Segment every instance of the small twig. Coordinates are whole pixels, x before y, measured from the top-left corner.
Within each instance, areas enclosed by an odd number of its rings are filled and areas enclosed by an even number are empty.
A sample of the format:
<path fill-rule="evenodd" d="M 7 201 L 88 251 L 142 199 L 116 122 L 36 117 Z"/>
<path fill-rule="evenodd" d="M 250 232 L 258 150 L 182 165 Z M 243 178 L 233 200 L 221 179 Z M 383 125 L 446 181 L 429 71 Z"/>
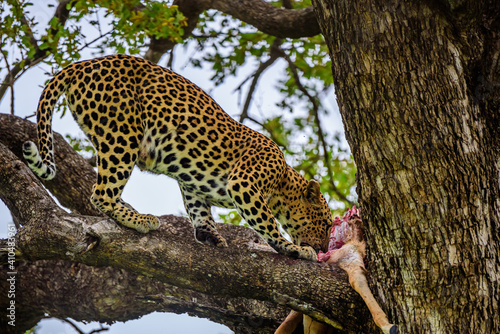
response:
<path fill-rule="evenodd" d="M 93 44 L 99 40 L 110 34 L 111 34 L 112 30 L 104 34 L 102 34 L 91 41 L 87 43 L 81 47 L 77 50 L 78 52 L 81 51 L 86 48 Z"/>
<path fill-rule="evenodd" d="M 281 57 L 281 55 L 282 49 L 280 48 L 282 43 L 282 39 L 278 38 L 276 38 L 273 42 L 270 48 L 270 59 L 264 63 L 261 63 L 259 67 L 256 72 L 250 75 L 240 83 L 240 85 L 232 92 L 240 91 L 245 83 L 253 77 L 258 76 L 260 76 L 265 69 L 270 65 L 272 64 L 272 62 L 264 68 L 262 69 L 263 65 L 270 61 L 272 58 L 276 59 L 280 57 Z"/>
<path fill-rule="evenodd" d="M 256 71 L 253 75 L 253 79 L 246 98 L 244 106 L 242 112 L 240 116 L 239 122 L 243 122 L 244 119 L 248 118 L 248 110 L 258 81 L 263 72 L 270 66 L 280 57 L 280 53 L 278 51 L 279 47 L 282 43 L 282 39 L 276 38 L 271 46 L 270 53 L 270 58 L 266 61 L 260 64 Z M 237 88 L 240 89 L 244 82 L 245 82 L 250 78 L 248 78 Z"/>
<path fill-rule="evenodd" d="M 287 146 L 282 143 L 280 143 L 280 141 L 274 134 L 274 132 L 270 129 L 263 123 L 250 116 L 247 116 L 246 119 L 257 124 L 258 125 L 268 132 L 271 139 L 276 143 L 277 143 L 286 150 L 288 150 Z"/>
<path fill-rule="evenodd" d="M 21 24 L 25 25 L 27 27 L 26 31 L 30 39 L 30 43 L 32 44 L 35 49 L 37 53 L 41 51 L 40 50 L 38 44 L 38 40 L 35 38 L 30 26 L 29 22 L 26 18 L 26 17 L 23 12 L 23 14 L 21 18 L 20 17 Z"/>
<path fill-rule="evenodd" d="M 318 136 L 320 140 L 323 152 L 324 161 L 327 168 L 327 171 L 333 191 L 335 192 L 340 199 L 346 202 L 352 207 L 355 203 L 349 200 L 335 185 L 328 155 L 327 143 L 326 142 L 319 117 L 319 105 L 316 98 L 312 96 L 300 81 L 300 77 L 297 70 L 297 67 L 286 53 L 281 49 L 281 57 L 285 59 L 288 63 L 291 71 L 294 77 L 296 83 L 300 91 L 309 99 L 313 106 L 313 110 L 316 124 L 318 128 Z"/>
<path fill-rule="evenodd" d="M 14 115 L 15 111 L 14 100 L 15 95 L 14 92 L 14 87 L 13 82 L 10 83 L 11 93 L 11 115 Z M 0 52 L 2 53 L 6 66 L 8 73 L 12 72 L 11 71 L 11 68 L 6 54 L 0 46 Z"/>
<path fill-rule="evenodd" d="M 76 331 L 80 334 L 85 334 L 75 323 L 67 318 L 63 318 L 65 319 L 59 319 L 62 321 L 68 324 Z"/>
<path fill-rule="evenodd" d="M 228 35 L 218 32 L 213 32 L 215 33 L 205 34 L 197 34 L 193 33 L 191 36 L 192 38 L 197 39 L 209 39 L 218 37 L 222 35 Z"/>
<path fill-rule="evenodd" d="M 167 63 L 167 68 L 172 69 L 173 67 L 174 55 L 174 51 L 175 45 L 170 51 L 169 57 Z"/>
<path fill-rule="evenodd" d="M 98 14 L 98 10 L 94 11 L 94 13 L 96 20 L 98 28 L 99 34 L 102 35 L 101 23 L 100 18 Z"/>
<path fill-rule="evenodd" d="M 48 55 L 35 55 L 35 58 L 29 59 L 31 58 L 25 58 L 14 66 L 7 74 L 4 80 L 0 85 L 0 103 L 3 98 L 8 87 L 12 87 L 18 78 L 30 68 L 36 65 L 44 60 Z M 24 68 L 20 66 L 24 61 Z"/>
<path fill-rule="evenodd" d="M 11 105 L 10 103 L 11 111 L 11 115 L 14 115 L 15 113 L 15 97 L 14 86 L 12 82 L 11 84 Z"/>
<path fill-rule="evenodd" d="M 263 123 L 257 120 L 250 116 L 247 116 L 247 119 L 251 121 L 264 128 L 265 127 Z"/>
<path fill-rule="evenodd" d="M 100 329 L 98 329 L 92 330 L 92 331 L 87 334 L 99 333 L 97 332 L 108 331 L 109 329 L 110 328 L 106 328 L 102 327 L 102 324 Z"/>
<path fill-rule="evenodd" d="M 278 138 L 275 135 L 274 131 L 273 131 L 264 124 L 259 123 L 257 122 L 253 119 L 249 117 L 248 119 L 253 121 L 262 126 L 262 128 L 266 130 L 269 134 L 270 138 L 276 143 L 283 148 L 283 150 L 289 151 L 288 147 Z"/>
<path fill-rule="evenodd" d="M 65 322 L 70 325 L 80 334 L 85 334 L 75 323 L 68 318 L 64 318 L 66 319 L 59 319 L 64 322 Z M 103 331 L 107 331 L 110 329 L 108 328 L 102 327 L 102 325 L 101 324 L 101 328 L 92 330 L 88 334 L 98 333 Z"/>

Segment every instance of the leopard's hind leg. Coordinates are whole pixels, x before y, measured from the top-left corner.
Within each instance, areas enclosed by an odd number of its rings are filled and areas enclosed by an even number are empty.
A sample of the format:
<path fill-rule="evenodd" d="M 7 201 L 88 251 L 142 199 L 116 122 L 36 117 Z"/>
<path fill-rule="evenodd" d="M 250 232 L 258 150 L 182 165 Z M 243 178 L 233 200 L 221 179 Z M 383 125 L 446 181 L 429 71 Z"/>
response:
<path fill-rule="evenodd" d="M 205 199 L 198 196 L 181 185 L 180 187 L 184 202 L 185 207 L 188 214 L 193 225 L 195 234 L 195 238 L 198 242 L 219 247 L 227 247 L 227 242 L 218 232 L 215 226 L 215 222 L 211 213 L 211 206 L 207 203 Z"/>
<path fill-rule="evenodd" d="M 148 214 L 140 214 L 129 205 L 121 199 L 122 191 L 130 176 L 134 166 L 135 162 L 133 158 L 138 153 L 133 150 L 125 152 L 109 154 L 98 153 L 98 178 L 97 182 L 94 186 L 93 194 L 91 198 L 93 204 L 100 210 L 124 226 L 134 229 L 142 233 L 146 233 L 159 227 L 159 222 L 156 216 Z"/>

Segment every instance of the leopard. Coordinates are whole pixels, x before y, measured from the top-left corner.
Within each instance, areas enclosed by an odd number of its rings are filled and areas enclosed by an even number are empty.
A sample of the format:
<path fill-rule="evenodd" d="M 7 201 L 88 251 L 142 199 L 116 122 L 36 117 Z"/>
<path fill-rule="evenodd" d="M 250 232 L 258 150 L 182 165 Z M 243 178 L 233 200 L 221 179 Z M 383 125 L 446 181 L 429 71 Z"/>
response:
<path fill-rule="evenodd" d="M 30 169 L 43 180 L 52 180 L 56 174 L 53 143 L 52 116 L 57 101 L 63 94 L 73 117 L 96 149 L 97 177 L 90 200 L 96 208 L 122 225 L 142 233 L 158 229 L 160 224 L 158 217 L 148 214 L 141 214 L 121 198 L 121 194 L 135 166 L 144 171 L 167 175 L 178 182 L 188 216 L 194 228 L 195 239 L 199 242 L 219 247 L 227 247 L 227 243 L 217 230 L 211 207 L 235 208 L 244 221 L 277 252 L 291 257 L 316 261 L 318 251 L 326 249 L 333 216 L 316 180 L 309 181 L 287 164 L 279 146 L 266 136 L 233 119 L 203 90 L 183 76 L 140 57 L 124 55 L 109 55 L 70 64 L 52 77 L 43 90 L 36 111 L 38 147 L 32 140 L 23 143 L 23 155 Z M 289 238 L 284 237 L 279 226 L 288 234 Z"/>

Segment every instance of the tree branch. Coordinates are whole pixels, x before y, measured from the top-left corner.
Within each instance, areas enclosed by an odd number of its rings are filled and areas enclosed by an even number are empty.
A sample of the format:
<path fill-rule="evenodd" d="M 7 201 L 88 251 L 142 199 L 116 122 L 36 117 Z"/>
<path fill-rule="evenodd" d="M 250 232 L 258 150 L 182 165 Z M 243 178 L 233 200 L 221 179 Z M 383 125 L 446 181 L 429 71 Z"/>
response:
<path fill-rule="evenodd" d="M 108 218 L 70 214 L 58 208 L 26 166 L 3 145 L 0 148 L 0 196 L 23 224 L 16 236 L 16 245 L 23 258 L 30 261 L 45 260 L 59 260 L 75 262 L 90 266 L 120 269 L 183 289 L 220 298 L 241 298 L 263 301 L 290 307 L 334 326 L 359 332 L 366 332 L 373 325 L 363 319 L 369 319 L 368 311 L 357 294 L 349 287 L 345 273 L 322 265 L 300 260 L 294 260 L 274 252 L 255 232 L 245 227 L 221 224 L 218 228 L 229 244 L 229 248 L 216 248 L 199 244 L 194 240 L 192 227 L 187 219 L 173 216 L 162 216 L 160 229 L 144 235 L 120 226 Z M 66 159 L 58 162 L 58 170 L 63 173 L 67 166 Z M 16 117 L 3 115 L 0 124 L 7 123 Z M 8 146 L 21 147 L 22 140 Z M 105 315 L 96 315 L 101 321 Z"/>
<path fill-rule="evenodd" d="M 179 6 L 179 11 L 183 13 L 188 19 L 188 23 L 184 30 L 184 34 L 183 39 L 189 37 L 196 26 L 200 14 L 204 11 L 210 9 L 216 9 L 235 18 L 254 26 L 259 30 L 267 34 L 281 38 L 292 38 L 309 37 L 321 33 L 312 6 L 302 9 L 289 9 L 276 7 L 269 3 L 261 0 L 178 0 L 173 3 Z M 156 63 L 157 63 L 163 54 L 172 48 L 176 43 L 168 39 L 158 39 L 152 38 L 150 46 L 144 57 Z"/>
<path fill-rule="evenodd" d="M 293 38 L 308 37 L 316 35 L 320 33 L 319 26 L 312 6 L 302 9 L 289 9 L 276 7 L 269 3 L 261 0 L 233 0 L 229 1 L 219 0 L 214 0 L 211 7 L 242 21 L 252 25 L 262 32 L 281 38 Z"/>
<path fill-rule="evenodd" d="M 139 318 L 152 312 L 187 313 L 225 324 L 236 332 L 249 332 L 272 333 L 279 325 L 279 319 L 286 317 L 287 309 L 268 302 L 238 298 L 226 298 L 207 295 L 159 282 L 153 279 L 123 270 L 110 267 L 93 267 L 68 261 L 52 260 L 40 260 L 38 261 L 17 261 L 16 266 L 17 277 L 16 284 L 16 327 L 16 332 L 22 332 L 32 327 L 48 314 L 52 317 L 63 319 L 68 317 L 77 321 L 95 321 L 106 322 L 125 321 Z M 9 300 L 7 293 L 9 289 L 6 274 L 9 270 L 4 265 L 0 274 L 0 308 L 5 309 Z M 0 321 L 0 328 L 10 328 L 2 325 L 3 317 Z"/>

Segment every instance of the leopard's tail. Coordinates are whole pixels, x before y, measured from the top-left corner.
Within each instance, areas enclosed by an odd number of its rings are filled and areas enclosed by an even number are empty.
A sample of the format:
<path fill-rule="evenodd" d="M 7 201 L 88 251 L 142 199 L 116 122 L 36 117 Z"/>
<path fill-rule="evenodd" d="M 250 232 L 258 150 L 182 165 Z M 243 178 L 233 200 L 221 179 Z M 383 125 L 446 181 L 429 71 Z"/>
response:
<path fill-rule="evenodd" d="M 31 170 L 42 179 L 46 180 L 50 180 L 54 178 L 56 174 L 56 167 L 54 159 L 52 123 L 52 116 L 55 105 L 59 98 L 68 88 L 71 78 L 71 73 L 70 66 L 57 74 L 52 78 L 44 89 L 40 98 L 37 110 L 37 132 L 39 151 L 35 142 L 28 141 L 23 144 L 23 154 Z"/>

